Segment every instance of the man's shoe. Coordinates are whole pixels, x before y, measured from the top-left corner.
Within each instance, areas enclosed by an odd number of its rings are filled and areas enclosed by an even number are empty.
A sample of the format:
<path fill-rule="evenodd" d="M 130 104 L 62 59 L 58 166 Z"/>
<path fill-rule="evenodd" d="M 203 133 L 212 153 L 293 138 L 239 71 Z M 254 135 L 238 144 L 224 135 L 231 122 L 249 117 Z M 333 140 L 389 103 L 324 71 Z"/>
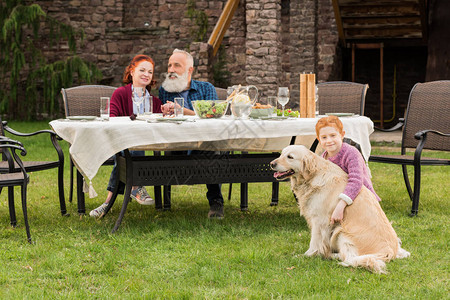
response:
<path fill-rule="evenodd" d="M 104 203 L 95 209 L 90 211 L 89 215 L 92 217 L 101 217 L 104 213 L 108 205 L 108 203 Z"/>
<path fill-rule="evenodd" d="M 208 218 L 211 219 L 223 219 L 224 217 L 224 211 L 223 204 L 215 204 L 211 206 L 210 205 L 210 210 L 208 214 Z"/>
<path fill-rule="evenodd" d="M 132 199 L 136 200 L 139 204 L 144 205 L 153 205 L 156 203 L 155 202 L 149 195 L 145 188 L 146 187 L 139 187 L 131 191 L 131 195 L 130 195 Z"/>

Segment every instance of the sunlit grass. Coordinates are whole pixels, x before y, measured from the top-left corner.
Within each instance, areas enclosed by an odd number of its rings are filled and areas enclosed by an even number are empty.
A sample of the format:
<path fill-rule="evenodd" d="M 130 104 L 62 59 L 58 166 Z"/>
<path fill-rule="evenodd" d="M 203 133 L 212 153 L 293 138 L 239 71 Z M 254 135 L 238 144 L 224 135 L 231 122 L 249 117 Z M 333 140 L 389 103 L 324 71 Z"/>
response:
<path fill-rule="evenodd" d="M 206 218 L 208 208 L 205 185 L 173 187 L 172 211 L 160 211 L 131 202 L 119 231 L 114 234 L 110 233 L 118 215 L 122 199 L 118 199 L 111 213 L 101 220 L 78 216 L 76 203 L 67 203 L 70 217 L 60 217 L 55 170 L 32 173 L 28 191 L 29 219 L 34 245 L 27 244 L 17 188 L 16 195 L 17 228 L 10 228 L 6 191 L 0 195 L 0 258 L 0 299 L 104 298 L 173 299 L 223 298 L 230 299 L 296 299 L 300 298 L 319 299 L 448 299 L 449 267 L 449 167 L 424 167 L 419 216 L 412 218 L 407 215 L 412 207 L 404 185 L 400 166 L 370 163 L 375 189 L 383 200 L 381 204 L 406 249 L 413 254 L 409 259 L 396 260 L 388 264 L 389 275 L 378 275 L 359 269 L 341 267 L 334 261 L 303 257 L 311 237 L 305 221 L 300 215 L 288 183 L 280 183 L 280 204 L 274 208 L 269 206 L 271 189 L 270 184 L 249 184 L 249 211 L 244 213 L 239 210 L 239 185 L 233 185 L 232 201 L 225 200 L 225 220 L 211 221 Z M 96 199 L 86 199 L 87 212 L 99 205 L 107 195 L 105 189 L 111 166 L 101 168 L 93 183 L 99 195 Z M 32 142 L 27 142 L 25 146 L 29 152 L 26 159 L 54 159 L 50 142 L 37 138 Z M 32 123 L 14 122 L 10 126 L 22 131 L 32 131 L 48 126 L 45 122 Z M 66 196 L 68 193 L 68 146 L 62 141 L 66 155 Z M 227 196 L 229 184 L 223 184 L 223 194 Z M 384 153 L 382 148 L 373 147 L 373 153 Z M 443 157 L 449 157 L 450 153 L 438 153 Z"/>

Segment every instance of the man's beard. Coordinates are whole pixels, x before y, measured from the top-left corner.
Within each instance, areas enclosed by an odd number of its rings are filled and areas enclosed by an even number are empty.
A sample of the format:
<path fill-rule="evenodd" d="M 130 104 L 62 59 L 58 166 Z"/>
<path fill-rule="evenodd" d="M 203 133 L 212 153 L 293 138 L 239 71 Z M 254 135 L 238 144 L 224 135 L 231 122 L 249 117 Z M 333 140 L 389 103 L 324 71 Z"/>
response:
<path fill-rule="evenodd" d="M 184 91 L 188 86 L 189 81 L 188 78 L 188 71 L 187 71 L 181 75 L 179 75 L 175 72 L 169 73 L 166 74 L 166 77 L 162 84 L 162 86 L 167 92 L 174 93 L 178 93 Z M 177 78 L 173 79 L 169 78 L 169 76 L 174 76 Z"/>

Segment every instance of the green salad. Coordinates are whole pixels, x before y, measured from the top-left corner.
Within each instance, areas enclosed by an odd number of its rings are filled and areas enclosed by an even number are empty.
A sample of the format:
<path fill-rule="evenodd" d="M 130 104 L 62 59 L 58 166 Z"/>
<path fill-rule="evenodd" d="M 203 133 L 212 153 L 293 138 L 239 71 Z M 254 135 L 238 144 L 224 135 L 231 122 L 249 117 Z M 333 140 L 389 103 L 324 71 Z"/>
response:
<path fill-rule="evenodd" d="M 299 111 L 294 111 L 290 109 L 285 109 L 284 114 L 285 117 L 299 117 Z M 277 116 L 282 116 L 282 111 L 281 109 L 277 109 Z"/>
<path fill-rule="evenodd" d="M 196 113 L 198 117 L 203 118 L 219 118 L 223 116 L 227 108 L 227 104 L 229 104 L 225 101 L 205 100 L 195 100 L 197 101 L 193 101 L 193 106 Z"/>

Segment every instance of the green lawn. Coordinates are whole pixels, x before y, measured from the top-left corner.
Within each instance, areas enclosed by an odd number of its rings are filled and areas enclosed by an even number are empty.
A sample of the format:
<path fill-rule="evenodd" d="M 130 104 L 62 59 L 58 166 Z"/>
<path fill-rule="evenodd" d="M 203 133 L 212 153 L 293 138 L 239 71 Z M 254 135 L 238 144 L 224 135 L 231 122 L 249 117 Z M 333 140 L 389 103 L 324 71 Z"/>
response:
<path fill-rule="evenodd" d="M 232 201 L 225 200 L 225 219 L 212 221 L 207 219 L 208 205 L 205 195 L 207 188 L 203 185 L 173 187 L 172 211 L 160 211 L 131 202 L 119 231 L 114 234 L 110 233 L 118 215 L 122 201 L 119 197 L 111 213 L 101 220 L 78 216 L 76 203 L 67 203 L 70 217 L 60 217 L 56 170 L 32 173 L 28 191 L 29 220 L 34 244 L 27 243 L 20 207 L 19 189 L 16 189 L 17 228 L 10 227 L 6 191 L 0 195 L 0 258 L 0 299 L 106 298 L 169 299 L 343 299 L 449 299 L 449 183 L 450 167 L 424 167 L 419 216 L 412 218 L 408 216 L 411 206 L 403 181 L 400 166 L 370 163 L 375 189 L 383 200 L 381 204 L 403 243 L 403 247 L 412 253 L 411 258 L 389 262 L 387 275 L 371 274 L 367 270 L 341 267 L 334 261 L 306 257 L 302 255 L 308 248 L 310 234 L 305 221 L 300 215 L 288 183 L 280 183 L 280 204 L 276 207 L 269 207 L 271 189 L 270 184 L 249 184 L 249 211 L 244 213 L 239 210 L 239 186 L 234 184 Z M 86 199 L 87 210 L 93 209 L 107 197 L 105 189 L 112 166 L 101 168 L 93 183 L 99 195 L 96 199 Z M 25 159 L 52 159 L 51 145 L 45 140 L 34 138 L 24 145 L 30 152 Z M 10 122 L 11 127 L 21 131 L 29 131 L 47 127 L 47 122 Z M 69 189 L 68 155 L 66 157 L 66 196 Z M 374 146 L 373 153 L 382 153 L 384 148 Z M 228 194 L 228 183 L 222 186 L 224 195 Z M 442 157 L 450 157 L 450 153 L 438 153 Z M 62 142 L 67 155 L 67 143 Z"/>

